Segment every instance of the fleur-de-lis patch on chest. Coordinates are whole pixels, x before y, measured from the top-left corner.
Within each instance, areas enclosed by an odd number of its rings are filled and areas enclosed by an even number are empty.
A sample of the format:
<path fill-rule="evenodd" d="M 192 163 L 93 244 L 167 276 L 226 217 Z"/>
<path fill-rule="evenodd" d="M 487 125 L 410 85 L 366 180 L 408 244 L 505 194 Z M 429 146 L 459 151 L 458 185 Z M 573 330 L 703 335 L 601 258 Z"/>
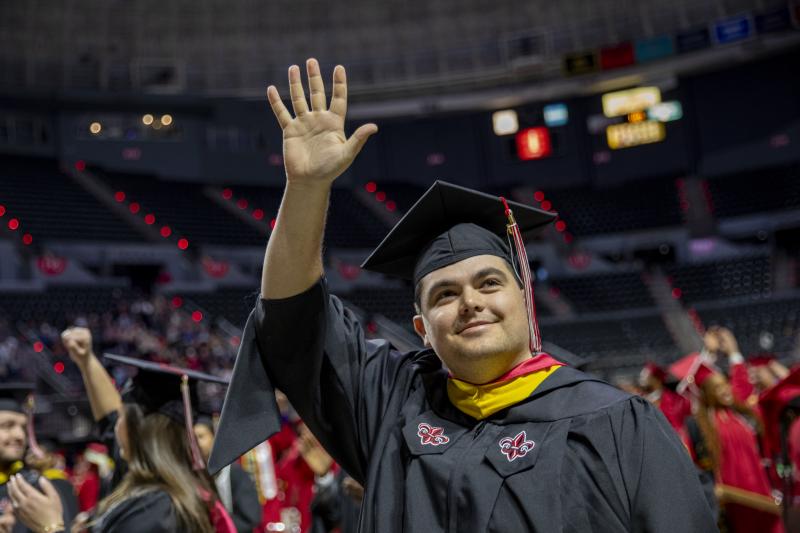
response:
<path fill-rule="evenodd" d="M 505 454 L 508 461 L 511 462 L 518 458 L 523 457 L 534 448 L 535 444 L 533 440 L 527 440 L 526 432 L 523 430 L 513 437 L 506 437 L 500 440 L 499 443 L 501 453 Z"/>
<path fill-rule="evenodd" d="M 441 427 L 435 427 L 425 423 L 420 423 L 418 426 L 418 431 L 417 435 L 419 436 L 422 445 L 430 445 L 437 446 L 448 443 L 450 439 L 444 433 L 444 429 Z"/>

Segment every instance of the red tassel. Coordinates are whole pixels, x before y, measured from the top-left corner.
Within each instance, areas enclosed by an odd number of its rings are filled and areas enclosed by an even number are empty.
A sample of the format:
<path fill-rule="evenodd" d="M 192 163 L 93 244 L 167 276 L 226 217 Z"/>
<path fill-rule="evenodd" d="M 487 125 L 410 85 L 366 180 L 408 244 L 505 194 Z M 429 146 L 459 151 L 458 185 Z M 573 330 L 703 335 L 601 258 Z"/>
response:
<path fill-rule="evenodd" d="M 526 308 L 529 320 L 530 344 L 530 349 L 533 355 L 541 353 L 541 339 L 536 314 L 533 284 L 533 280 L 527 255 L 524 242 L 522 238 L 521 232 L 513 216 L 513 213 L 504 197 L 499 197 L 504 206 L 505 214 L 508 219 L 507 229 L 509 234 L 513 239 L 514 247 L 519 265 L 519 272 L 524 288 Z"/>
<path fill-rule="evenodd" d="M 188 381 L 188 376 L 183 374 L 181 384 L 181 392 L 183 401 L 185 421 L 187 436 L 190 447 L 192 463 L 194 470 L 201 470 L 205 468 L 205 464 L 202 456 L 194 433 L 190 391 Z"/>

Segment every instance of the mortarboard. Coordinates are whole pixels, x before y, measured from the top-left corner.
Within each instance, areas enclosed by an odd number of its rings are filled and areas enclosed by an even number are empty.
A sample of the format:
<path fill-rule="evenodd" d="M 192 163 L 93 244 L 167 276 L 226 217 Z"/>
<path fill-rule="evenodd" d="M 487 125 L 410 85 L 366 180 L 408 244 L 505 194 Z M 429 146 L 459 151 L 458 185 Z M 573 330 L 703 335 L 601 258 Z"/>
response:
<path fill-rule="evenodd" d="M 782 426 L 787 409 L 793 408 L 796 414 L 800 412 L 800 367 L 792 370 L 785 378 L 761 393 L 759 400 L 765 431 L 764 438 L 765 456 L 772 459 L 780 455 L 783 448 L 781 436 Z"/>
<path fill-rule="evenodd" d="M 680 393 L 683 393 L 687 386 L 695 385 L 699 388 L 711 375 L 719 373 L 715 368 L 711 366 L 702 354 L 693 353 L 677 361 L 669 366 L 669 373 L 676 377 L 681 381 L 676 390 Z"/>
<path fill-rule="evenodd" d="M 163 363 L 158 363 L 114 354 L 104 353 L 104 359 L 136 367 L 138 371 L 123 387 L 121 393 L 123 402 L 138 404 L 143 410 L 145 415 L 158 412 L 185 426 L 192 453 L 192 459 L 196 468 L 205 468 L 198 449 L 193 429 L 193 412 L 199 408 L 199 400 L 197 392 L 197 383 L 201 381 L 223 384 L 228 384 L 227 380 L 204 373 Z"/>
<path fill-rule="evenodd" d="M 666 370 L 657 364 L 649 360 L 643 367 L 643 371 L 647 373 L 647 375 L 652 376 L 662 383 L 667 382 L 667 374 Z"/>
<path fill-rule="evenodd" d="M 33 393 L 35 387 L 33 383 L 11 382 L 13 383 L 4 383 L 0 384 L 0 411 L 11 411 L 28 415 L 29 409 L 26 405 L 29 395 Z"/>
<path fill-rule="evenodd" d="M 364 269 L 412 281 L 416 284 L 427 274 L 468 258 L 480 255 L 493 255 L 505 259 L 516 273 L 523 285 L 529 321 L 531 350 L 535 353 L 542 351 L 533 296 L 532 277 L 522 235 L 540 231 L 558 217 L 556 213 L 538 209 L 491 195 L 442 181 L 436 181 L 409 210 L 365 261 L 362 265 Z M 515 263 L 512 250 L 517 258 Z"/>
<path fill-rule="evenodd" d="M 508 221 L 504 213 L 504 204 L 502 198 L 441 181 L 436 181 L 408 211 L 364 262 L 361 268 L 412 281 L 416 284 L 426 274 L 464 259 L 478 255 L 494 255 L 504 258 L 514 265 L 506 238 Z M 506 202 L 513 212 L 521 233 L 525 234 L 542 229 L 557 218 L 557 214 L 514 202 Z"/>

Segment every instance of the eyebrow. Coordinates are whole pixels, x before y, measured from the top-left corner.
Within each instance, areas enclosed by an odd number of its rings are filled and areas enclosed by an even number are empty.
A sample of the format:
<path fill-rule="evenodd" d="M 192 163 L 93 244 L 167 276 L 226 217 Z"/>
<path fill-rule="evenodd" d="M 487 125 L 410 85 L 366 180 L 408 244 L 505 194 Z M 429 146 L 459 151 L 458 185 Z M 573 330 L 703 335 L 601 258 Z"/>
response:
<path fill-rule="evenodd" d="M 480 279 L 495 275 L 499 277 L 504 281 L 508 281 L 508 276 L 501 269 L 494 267 L 487 267 L 482 269 L 472 276 L 472 280 Z M 426 300 L 439 289 L 449 286 L 457 285 L 457 281 L 450 279 L 445 279 L 435 282 L 426 292 Z"/>

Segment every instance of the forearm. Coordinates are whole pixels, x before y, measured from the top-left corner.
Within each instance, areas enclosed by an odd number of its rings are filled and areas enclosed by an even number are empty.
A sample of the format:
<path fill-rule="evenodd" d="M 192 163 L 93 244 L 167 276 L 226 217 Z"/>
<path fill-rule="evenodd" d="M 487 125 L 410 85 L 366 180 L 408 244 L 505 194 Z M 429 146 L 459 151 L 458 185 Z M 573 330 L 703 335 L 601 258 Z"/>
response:
<path fill-rule="evenodd" d="M 331 183 L 315 183 L 295 184 L 287 182 L 275 226 L 267 246 L 262 274 L 261 296 L 266 299 L 276 299 L 287 298 L 303 292 L 316 283 L 323 274 L 322 253 L 322 244 Z"/>
<path fill-rule="evenodd" d="M 121 407 L 121 397 L 115 386 L 111 377 L 95 355 L 93 353 L 79 366 L 90 403 L 93 416 L 95 420 L 99 420 Z"/>

